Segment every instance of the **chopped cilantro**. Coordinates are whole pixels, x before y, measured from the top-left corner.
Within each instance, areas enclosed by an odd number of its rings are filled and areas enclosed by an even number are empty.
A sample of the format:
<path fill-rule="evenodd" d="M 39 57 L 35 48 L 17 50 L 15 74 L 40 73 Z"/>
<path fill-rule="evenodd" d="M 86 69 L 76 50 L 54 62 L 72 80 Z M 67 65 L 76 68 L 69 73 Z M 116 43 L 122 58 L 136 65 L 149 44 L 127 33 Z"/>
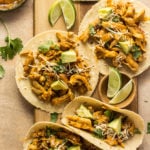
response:
<path fill-rule="evenodd" d="M 109 121 L 112 121 L 114 118 L 114 112 L 110 110 L 105 110 L 104 113 L 105 116 L 109 117 Z"/>
<path fill-rule="evenodd" d="M 114 16 L 112 20 L 114 22 L 120 22 L 120 16 Z"/>
<path fill-rule="evenodd" d="M 96 33 L 95 29 L 93 25 L 89 25 L 89 32 L 92 37 L 94 34 L 96 34 Z"/>
<path fill-rule="evenodd" d="M 0 79 L 4 77 L 5 71 L 2 65 L 0 65 Z"/>
<path fill-rule="evenodd" d="M 142 55 L 142 53 L 140 47 L 136 45 L 135 45 L 133 46 L 132 46 L 131 50 L 133 58 L 136 60 Z"/>
<path fill-rule="evenodd" d="M 134 59 L 137 60 L 142 54 L 142 52 L 140 51 L 136 51 L 132 53 Z"/>
<path fill-rule="evenodd" d="M 141 134 L 141 131 L 137 128 L 135 128 L 134 131 L 135 134 Z"/>
<path fill-rule="evenodd" d="M 50 121 L 52 122 L 56 122 L 58 118 L 58 116 L 59 114 L 55 112 L 53 113 L 51 113 L 50 116 Z"/>
<path fill-rule="evenodd" d="M 94 132 L 95 136 L 99 138 L 104 138 L 103 133 L 102 135 L 102 130 L 100 129 L 95 129 Z"/>
<path fill-rule="evenodd" d="M 56 65 L 52 67 L 55 72 L 58 73 L 62 73 L 66 72 L 66 67 L 60 62 L 58 62 L 57 65 Z"/>
<path fill-rule="evenodd" d="M 50 128 L 51 127 L 46 127 L 46 134 L 45 132 L 46 136 L 46 137 L 50 137 L 51 135 L 55 135 L 56 133 L 56 131 L 55 130 Z"/>
<path fill-rule="evenodd" d="M 147 134 L 150 134 L 150 122 L 148 122 L 147 125 Z"/>

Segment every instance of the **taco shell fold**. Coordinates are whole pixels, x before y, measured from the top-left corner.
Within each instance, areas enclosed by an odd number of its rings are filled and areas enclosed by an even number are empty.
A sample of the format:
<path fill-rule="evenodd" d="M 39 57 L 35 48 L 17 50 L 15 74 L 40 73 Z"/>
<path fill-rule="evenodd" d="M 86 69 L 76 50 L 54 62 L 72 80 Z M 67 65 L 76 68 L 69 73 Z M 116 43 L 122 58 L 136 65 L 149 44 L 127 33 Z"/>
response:
<path fill-rule="evenodd" d="M 142 142 L 144 135 L 144 122 L 142 118 L 137 114 L 132 111 L 131 111 L 124 109 L 120 109 L 116 107 L 108 105 L 100 101 L 93 98 L 88 97 L 84 96 L 79 96 L 81 97 L 77 97 L 65 107 L 64 111 L 62 115 L 62 123 L 68 127 L 76 133 L 83 137 L 87 140 L 92 142 L 93 144 L 102 149 L 107 150 L 136 150 L 142 143 Z M 132 137 L 126 141 L 124 143 L 124 148 L 123 148 L 120 146 L 111 146 L 109 145 L 101 139 L 98 138 L 94 136 L 90 133 L 84 130 L 78 129 L 70 125 L 69 125 L 67 116 L 74 116 L 76 111 L 80 106 L 82 104 L 88 104 L 86 105 L 91 106 L 94 108 L 98 108 L 96 109 L 103 107 L 108 108 L 108 109 L 122 114 L 128 117 L 141 132 L 141 134 L 136 134 Z"/>
<path fill-rule="evenodd" d="M 20 55 L 18 58 L 16 66 L 16 73 L 15 77 L 18 88 L 24 98 L 35 107 L 39 108 L 48 112 L 58 112 L 58 113 L 62 112 L 64 107 L 66 104 L 66 102 L 60 105 L 53 106 L 51 103 L 44 102 L 39 100 L 38 98 L 33 92 L 31 88 L 31 84 L 29 79 L 24 77 L 24 70 L 23 65 L 25 61 L 25 59 L 24 57 Z M 99 76 L 99 72 L 97 67 L 97 61 L 95 57 L 89 49 L 84 45 L 78 41 L 77 37 L 78 36 L 73 33 L 73 35 L 77 42 L 76 45 L 77 45 L 78 55 L 81 56 L 82 59 L 86 60 L 86 61 L 91 69 L 90 72 L 90 78 L 89 82 L 91 85 L 91 90 L 87 91 L 85 94 L 85 95 L 90 96 L 93 92 L 97 84 L 97 83 Z M 39 46 L 44 43 L 48 41 L 48 40 L 52 40 L 52 41 L 57 43 L 58 41 L 58 39 L 56 37 L 56 33 L 60 33 L 65 36 L 66 35 L 69 33 L 64 31 L 58 30 L 50 30 L 52 31 L 47 31 L 39 34 L 32 38 L 24 47 L 21 53 L 26 53 L 26 51 L 32 51 L 33 53 L 33 55 L 37 53 L 38 49 Z M 76 96 L 80 95 L 76 92 L 75 95 Z"/>
<path fill-rule="evenodd" d="M 124 72 L 132 77 L 134 77 L 142 73 L 147 69 L 149 68 L 150 64 L 150 37 L 149 32 L 150 34 L 150 27 L 149 29 L 150 23 L 150 19 L 147 19 L 147 20 L 143 22 L 139 25 L 141 29 L 142 29 L 145 34 L 146 41 L 147 41 L 145 49 L 146 53 L 144 54 L 145 60 L 139 64 L 139 69 L 135 72 L 131 71 L 127 66 L 124 66 L 120 68 L 120 71 Z M 99 9 L 103 8 L 108 7 L 107 4 L 107 0 L 101 0 L 94 5 L 92 7 L 86 14 L 81 22 L 80 26 L 79 27 L 79 31 L 78 35 L 81 36 L 84 31 L 89 27 L 89 23 L 90 24 L 99 18 L 99 14 L 98 13 Z M 114 3 L 114 6 L 116 2 L 122 3 L 130 2 L 132 3 L 134 7 L 137 12 L 139 11 L 139 12 L 143 10 L 144 8 L 145 12 L 145 16 L 149 18 L 150 10 L 148 7 L 141 2 L 137 0 L 131 0 L 133 1 L 127 0 L 126 1 L 120 0 L 112 0 L 112 3 Z M 103 59 L 99 59 L 99 68 L 100 73 L 105 75 L 108 74 L 109 68 L 110 63 L 106 62 L 107 61 Z M 88 43 L 86 41 L 87 46 L 92 50 L 94 54 L 95 44 Z"/>

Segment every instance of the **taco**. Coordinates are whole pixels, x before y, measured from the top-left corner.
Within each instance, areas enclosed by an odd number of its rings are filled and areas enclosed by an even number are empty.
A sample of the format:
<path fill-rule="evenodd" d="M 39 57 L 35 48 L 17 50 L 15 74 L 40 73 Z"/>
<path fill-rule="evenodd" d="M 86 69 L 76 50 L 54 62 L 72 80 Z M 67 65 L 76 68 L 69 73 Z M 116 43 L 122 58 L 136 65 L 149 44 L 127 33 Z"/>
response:
<path fill-rule="evenodd" d="M 98 74 L 99 74 L 96 63 L 96 58 L 86 46 L 79 42 L 77 37 L 74 33 L 56 30 L 51 31 L 47 31 L 36 36 L 27 43 L 22 51 L 19 56 L 16 68 L 16 79 L 17 85 L 21 93 L 28 102 L 37 107 L 49 112 L 62 112 L 64 106 L 76 96 L 81 95 L 86 95 L 90 96 L 93 92 L 96 86 L 98 79 Z"/>
<path fill-rule="evenodd" d="M 84 139 L 78 135 L 74 133 L 69 129 L 66 127 L 56 123 L 46 122 L 37 122 L 39 123 L 35 123 L 30 129 L 27 134 L 23 145 L 24 149 L 25 150 L 101 150 L 95 146 Z"/>
<path fill-rule="evenodd" d="M 64 111 L 62 115 L 62 123 L 67 126 L 71 129 L 76 133 L 88 140 L 95 145 L 100 148 L 106 150 L 136 150 L 142 142 L 144 135 L 144 122 L 142 118 L 137 114 L 131 111 L 123 109 L 120 109 L 116 107 L 103 103 L 93 98 L 88 97 L 84 96 L 79 96 L 81 97 L 77 97 L 65 107 Z"/>
<path fill-rule="evenodd" d="M 150 21 L 150 9 L 146 6 L 137 0 L 131 0 L 133 1 L 128 0 L 122 1 L 124 0 L 101 0 L 92 7 L 87 13 L 84 17 L 80 25 L 79 30 L 79 36 L 81 41 L 89 46 L 92 50 L 99 60 L 100 69 L 100 73 L 104 74 L 108 74 L 108 66 L 111 66 L 119 68 L 122 71 L 133 77 L 139 75 L 144 71 L 149 68 L 150 64 L 149 59 L 150 61 L 150 45 L 149 38 L 150 27 L 149 29 Z"/>

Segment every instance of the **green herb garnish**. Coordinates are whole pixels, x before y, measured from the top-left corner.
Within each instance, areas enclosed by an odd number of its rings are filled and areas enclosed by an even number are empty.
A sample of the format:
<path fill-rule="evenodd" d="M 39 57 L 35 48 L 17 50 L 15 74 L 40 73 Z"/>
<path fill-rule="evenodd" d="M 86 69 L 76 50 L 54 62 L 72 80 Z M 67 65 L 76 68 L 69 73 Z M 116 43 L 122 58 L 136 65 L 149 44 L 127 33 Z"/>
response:
<path fill-rule="evenodd" d="M 95 29 L 93 25 L 89 25 L 89 32 L 91 36 L 95 35 L 96 33 Z"/>
<path fill-rule="evenodd" d="M 59 114 L 55 112 L 53 113 L 51 113 L 50 116 L 50 121 L 52 122 L 56 122 L 58 118 L 58 116 Z"/>
<path fill-rule="evenodd" d="M 133 58 L 136 60 L 142 55 L 142 53 L 140 47 L 136 45 L 135 45 L 133 46 L 132 46 L 131 50 Z"/>
<path fill-rule="evenodd" d="M 141 131 L 137 128 L 135 128 L 134 131 L 135 134 L 141 134 Z"/>
<path fill-rule="evenodd" d="M 56 134 L 56 131 L 55 130 L 50 128 L 51 127 L 46 127 L 46 134 L 45 132 L 46 136 L 46 137 L 50 137 L 52 135 Z"/>
<path fill-rule="evenodd" d="M 0 47 L 0 53 L 3 59 L 7 60 L 8 59 L 13 59 L 15 55 L 21 51 L 23 47 L 21 39 L 17 38 L 15 39 L 11 39 L 9 36 L 5 38 L 6 46 Z"/>
<path fill-rule="evenodd" d="M 95 136 L 99 138 L 104 138 L 103 133 L 102 135 L 102 130 L 100 129 L 95 129 L 94 132 Z"/>
<path fill-rule="evenodd" d="M 11 39 L 8 29 L 6 25 L 1 18 L 0 21 L 3 25 L 7 32 L 7 37 L 6 35 L 5 41 L 6 45 L 1 47 L 0 48 L 0 55 L 2 58 L 3 59 L 7 61 L 9 59 L 13 59 L 15 55 L 21 51 L 23 47 L 22 40 L 19 38 Z M 4 71 L 5 72 L 3 67 L 1 65 L 1 79 L 4 75 Z"/>
<path fill-rule="evenodd" d="M 110 122 L 111 121 L 114 119 L 114 112 L 110 110 L 105 110 L 104 113 L 104 115 L 108 117 Z"/>
<path fill-rule="evenodd" d="M 147 125 L 147 134 L 150 134 L 150 122 L 148 122 Z"/>
<path fill-rule="evenodd" d="M 57 63 L 58 64 L 52 67 L 55 72 L 58 73 L 63 73 L 67 71 L 65 66 L 61 63 L 61 61 Z"/>
<path fill-rule="evenodd" d="M 5 73 L 5 71 L 2 65 L 0 65 L 0 78 L 3 78 Z"/>
<path fill-rule="evenodd" d="M 120 22 L 120 16 L 114 16 L 112 20 L 114 22 Z"/>

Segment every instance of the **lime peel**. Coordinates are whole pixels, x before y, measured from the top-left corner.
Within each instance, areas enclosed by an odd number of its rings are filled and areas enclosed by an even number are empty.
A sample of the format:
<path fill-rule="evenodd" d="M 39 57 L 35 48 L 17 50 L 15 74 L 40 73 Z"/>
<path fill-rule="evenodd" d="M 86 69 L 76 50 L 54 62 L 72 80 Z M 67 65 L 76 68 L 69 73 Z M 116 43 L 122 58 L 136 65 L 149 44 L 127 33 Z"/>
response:
<path fill-rule="evenodd" d="M 54 25 L 62 14 L 61 8 L 60 5 L 60 0 L 57 0 L 53 3 L 52 4 L 50 8 L 48 18 L 51 25 L 54 26 Z"/>
<path fill-rule="evenodd" d="M 133 87 L 133 82 L 131 78 L 118 92 L 109 102 L 109 104 L 117 104 L 123 101 L 129 96 L 132 91 Z"/>
<path fill-rule="evenodd" d="M 76 14 L 75 8 L 72 2 L 73 1 L 67 0 L 60 0 L 60 5 L 63 15 L 66 26 L 66 27 L 68 30 L 71 29 L 75 22 Z"/>

